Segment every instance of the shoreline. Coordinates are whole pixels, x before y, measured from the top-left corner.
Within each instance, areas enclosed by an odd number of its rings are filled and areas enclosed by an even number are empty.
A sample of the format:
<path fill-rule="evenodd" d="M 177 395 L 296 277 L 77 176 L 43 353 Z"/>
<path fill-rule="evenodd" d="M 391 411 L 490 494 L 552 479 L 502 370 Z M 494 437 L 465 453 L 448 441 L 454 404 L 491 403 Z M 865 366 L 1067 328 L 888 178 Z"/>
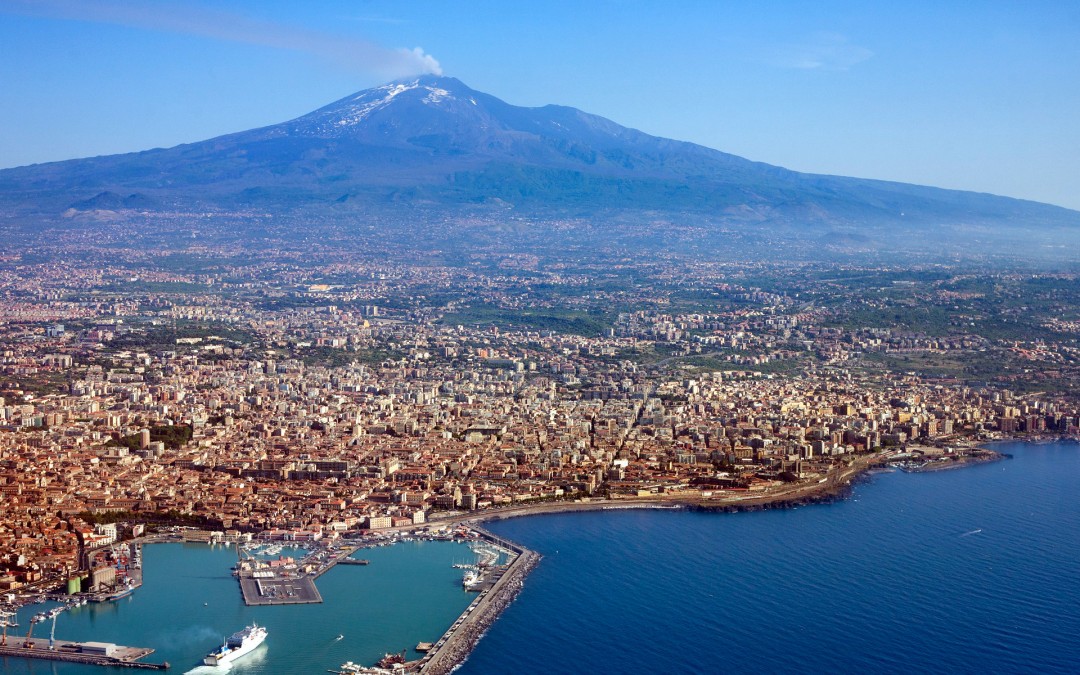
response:
<path fill-rule="evenodd" d="M 605 510 L 647 509 L 734 513 L 798 507 L 805 505 L 830 503 L 846 497 L 855 483 L 882 469 L 887 469 L 896 463 L 896 452 L 878 452 L 868 455 L 857 456 L 850 466 L 827 476 L 818 483 L 800 484 L 773 493 L 729 495 L 721 497 L 706 497 L 675 493 L 643 497 L 600 498 L 590 501 L 558 502 L 506 507 L 479 512 L 464 513 L 429 521 L 428 525 L 462 525 L 479 524 L 519 517 Z M 945 462 L 929 464 L 924 468 L 899 469 L 912 473 L 924 473 L 963 468 L 1012 459 L 1012 454 L 1000 452 L 987 445 L 1015 442 L 1041 445 L 1062 442 L 1080 443 L 1078 439 L 1059 436 L 993 439 L 980 441 L 960 441 L 956 445 L 963 453 Z"/>
<path fill-rule="evenodd" d="M 463 526 L 482 538 L 496 537 L 482 528 L 482 524 L 512 518 L 592 511 L 649 510 L 680 510 L 708 513 L 733 513 L 792 508 L 805 505 L 831 503 L 848 497 L 854 484 L 895 463 L 898 452 L 879 452 L 855 457 L 849 465 L 830 472 L 817 483 L 799 484 L 770 493 L 729 495 L 719 498 L 674 493 L 645 497 L 605 498 L 594 501 L 559 502 L 508 507 L 481 512 L 460 513 L 427 522 L 425 527 L 444 527 Z M 497 537 L 515 550 L 517 556 L 494 586 L 470 604 L 444 636 L 441 645 L 418 662 L 411 663 L 406 672 L 442 675 L 451 672 L 464 663 L 490 627 L 521 591 L 528 576 L 542 559 L 541 555 L 517 543 Z M 984 446 L 989 443 L 1011 442 L 1046 443 L 1071 439 L 1055 438 L 1032 439 L 995 439 L 988 441 L 965 441 L 959 445 L 965 453 L 935 465 L 905 470 L 914 473 L 926 473 L 963 468 L 1009 459 L 1013 456 Z M 381 530 L 390 533 L 414 530 L 416 526 Z M 163 542 L 143 539 L 144 543 L 168 543 Z M 380 673 L 380 669 L 372 668 L 367 672 Z"/>
<path fill-rule="evenodd" d="M 643 497 L 629 497 L 603 498 L 592 501 L 558 502 L 493 509 L 480 513 L 463 514 L 444 519 L 428 521 L 430 525 L 443 523 L 469 525 L 527 516 L 605 510 L 653 509 L 658 510 L 682 510 L 731 513 L 757 511 L 773 508 L 786 508 L 817 503 L 828 503 L 846 496 L 855 482 L 871 471 L 888 465 L 890 461 L 884 452 L 856 457 L 849 466 L 831 472 L 816 483 L 798 483 L 780 488 L 775 492 L 726 494 L 715 497 L 675 493 Z"/>
<path fill-rule="evenodd" d="M 726 501 L 675 495 L 646 498 L 609 499 L 594 502 L 554 503 L 516 507 L 475 515 L 449 518 L 428 523 L 461 524 L 475 531 L 485 532 L 478 525 L 519 517 L 550 515 L 580 512 L 649 509 L 717 513 L 732 513 L 794 508 L 804 505 L 832 503 L 847 497 L 856 483 L 893 464 L 886 452 L 880 452 L 855 460 L 850 467 L 828 476 L 819 483 L 800 486 L 785 492 L 757 497 L 729 497 Z M 541 556 L 513 542 L 509 542 L 533 555 L 515 578 L 516 586 L 499 603 L 484 614 L 482 627 L 474 630 L 445 657 L 451 662 L 428 660 L 418 672 L 424 675 L 431 673 L 442 675 L 449 673 L 464 663 L 486 631 L 519 593 L 527 577 L 540 561 Z M 944 466 L 911 471 L 917 473 L 965 468 L 1013 458 L 1009 455 L 973 443 L 964 447 L 965 452 L 978 455 L 964 454 Z M 468 608 L 463 617 L 470 616 Z"/>
<path fill-rule="evenodd" d="M 1000 452 L 986 448 L 979 448 L 981 454 L 975 455 L 968 455 L 929 462 L 921 466 L 907 468 L 901 467 L 900 470 L 910 473 L 930 473 L 960 469 L 983 464 L 993 463 L 1013 458 L 1011 454 Z"/>

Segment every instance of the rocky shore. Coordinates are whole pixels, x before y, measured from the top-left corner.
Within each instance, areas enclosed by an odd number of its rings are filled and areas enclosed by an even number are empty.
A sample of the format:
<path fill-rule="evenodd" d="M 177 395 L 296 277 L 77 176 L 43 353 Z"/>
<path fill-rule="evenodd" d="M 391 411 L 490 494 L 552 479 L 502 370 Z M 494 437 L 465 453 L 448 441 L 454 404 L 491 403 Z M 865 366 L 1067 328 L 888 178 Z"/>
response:
<path fill-rule="evenodd" d="M 530 550 L 524 549 L 506 572 L 464 618 L 462 622 L 445 641 L 438 651 L 429 657 L 419 671 L 424 675 L 445 675 L 451 672 L 466 659 L 483 635 L 508 605 L 512 602 L 523 587 L 524 580 L 537 564 L 542 556 Z"/>
<path fill-rule="evenodd" d="M 1008 453 L 1002 453 L 988 449 L 981 448 L 973 450 L 961 455 L 954 455 L 927 461 L 923 464 L 911 466 L 902 466 L 901 470 L 913 473 L 933 472 L 963 468 L 977 464 L 989 463 L 1013 458 Z"/>

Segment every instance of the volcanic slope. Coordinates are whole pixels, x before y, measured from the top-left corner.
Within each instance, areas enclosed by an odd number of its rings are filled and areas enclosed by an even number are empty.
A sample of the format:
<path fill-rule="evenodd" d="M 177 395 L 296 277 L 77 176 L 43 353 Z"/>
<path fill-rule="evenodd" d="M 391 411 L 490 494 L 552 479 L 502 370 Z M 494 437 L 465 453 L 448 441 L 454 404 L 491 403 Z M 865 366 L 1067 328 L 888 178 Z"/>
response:
<path fill-rule="evenodd" d="M 1015 240 L 1050 247 L 1080 231 L 1080 213 L 1053 206 L 997 196 L 880 181 L 799 173 L 692 144 L 652 136 L 572 108 L 554 105 L 532 108 L 513 106 L 449 77 L 422 76 L 362 91 L 291 121 L 172 148 L 43 164 L 0 171 L 0 203 L 20 224 L 41 225 L 89 212 L 142 213 L 208 210 L 306 214 L 315 222 L 324 217 L 391 220 L 405 209 L 418 218 L 446 218 L 448 214 L 540 221 L 557 218 L 594 220 L 605 235 L 618 237 L 625 224 L 647 225 L 656 241 L 693 237 L 707 242 L 711 233 L 741 228 L 759 233 L 815 241 L 855 241 L 874 248 L 912 243 L 912 233 L 932 234 L 936 241 L 919 240 L 928 247 Z"/>

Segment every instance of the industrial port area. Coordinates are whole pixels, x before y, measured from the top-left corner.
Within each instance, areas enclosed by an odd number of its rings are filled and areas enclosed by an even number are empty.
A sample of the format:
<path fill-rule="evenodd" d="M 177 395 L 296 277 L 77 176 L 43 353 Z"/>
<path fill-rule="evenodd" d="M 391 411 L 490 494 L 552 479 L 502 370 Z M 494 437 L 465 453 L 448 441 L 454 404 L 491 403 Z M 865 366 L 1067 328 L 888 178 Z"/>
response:
<path fill-rule="evenodd" d="M 169 667 L 168 663 L 150 663 L 141 660 L 155 652 L 153 648 L 124 646 L 106 642 L 61 640 L 55 636 L 57 619 L 64 613 L 91 603 L 111 602 L 128 596 L 142 585 L 142 543 L 131 541 L 102 547 L 85 554 L 91 573 L 85 576 L 71 575 L 63 592 L 7 594 L 0 603 L 0 657 L 18 657 L 116 667 L 162 670 Z M 25 635 L 20 636 L 15 629 L 21 628 L 17 620 L 16 610 L 23 606 L 47 600 L 61 603 L 50 609 L 36 613 L 29 619 Z M 49 637 L 32 636 L 38 624 L 48 624 Z M 83 582 L 89 586 L 83 591 Z"/>
<path fill-rule="evenodd" d="M 155 670 L 164 670 L 169 668 L 169 663 L 151 663 L 138 660 L 153 654 L 154 649 L 148 648 L 122 646 L 109 643 L 63 641 L 54 643 L 52 639 L 26 638 L 13 643 L 0 646 L 0 657 L 18 657 L 57 661 L 62 661 L 93 665 Z"/>
<path fill-rule="evenodd" d="M 404 654 L 389 653 L 375 665 L 369 667 L 347 661 L 338 672 L 347 675 L 382 675 L 390 673 L 432 673 L 438 675 L 449 673 L 464 660 L 483 634 L 521 589 L 525 578 L 540 560 L 540 555 L 476 526 L 448 530 L 383 533 L 370 535 L 342 546 L 315 549 L 298 561 L 285 557 L 269 560 L 255 556 L 247 546 L 237 544 L 239 560 L 234 572 L 239 580 L 244 601 L 247 605 L 298 604 L 323 602 L 314 581 L 337 565 L 367 565 L 368 561 L 354 556 L 365 548 L 392 545 L 400 541 L 431 540 L 465 540 L 476 557 L 475 563 L 459 563 L 454 566 L 463 570 L 462 588 L 477 595 L 459 617 L 435 643 L 420 642 L 415 649 L 425 655 L 417 660 L 407 661 Z"/>
<path fill-rule="evenodd" d="M 524 579 L 541 558 L 538 554 L 476 526 L 445 526 L 412 531 L 378 532 L 329 545 L 315 544 L 301 550 L 295 543 L 287 548 L 298 549 L 299 559 L 284 553 L 285 544 L 247 540 L 224 541 L 206 532 L 189 530 L 104 546 L 86 554 L 91 575 L 70 578 L 66 588 L 47 592 L 8 593 L 0 599 L 0 656 L 67 662 L 112 667 L 163 670 L 169 668 L 169 662 L 155 663 L 144 660 L 156 650 L 150 647 L 129 647 L 106 642 L 66 640 L 55 636 L 57 619 L 62 613 L 90 603 L 107 603 L 129 596 L 142 585 L 142 548 L 144 544 L 205 540 L 207 544 L 235 546 L 238 558 L 232 572 L 239 584 L 244 603 L 249 606 L 306 604 L 324 602 L 315 581 L 337 565 L 369 565 L 369 561 L 358 556 L 365 549 L 423 540 L 466 542 L 476 561 L 453 564 L 462 571 L 462 590 L 477 594 L 462 613 L 435 642 L 419 642 L 415 649 L 424 656 L 410 662 L 403 654 L 389 653 L 375 665 L 366 666 L 347 661 L 338 672 L 349 674 L 448 673 L 465 658 L 491 624 L 522 588 Z M 16 609 L 48 601 L 61 604 L 31 616 L 24 635 L 17 618 Z"/>

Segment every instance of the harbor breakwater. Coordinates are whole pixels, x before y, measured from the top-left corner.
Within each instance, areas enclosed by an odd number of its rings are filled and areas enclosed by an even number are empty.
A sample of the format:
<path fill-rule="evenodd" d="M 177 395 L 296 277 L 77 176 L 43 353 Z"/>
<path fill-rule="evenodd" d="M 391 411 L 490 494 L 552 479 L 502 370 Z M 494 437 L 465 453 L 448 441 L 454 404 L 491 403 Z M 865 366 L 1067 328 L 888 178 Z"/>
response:
<path fill-rule="evenodd" d="M 446 675 L 463 663 L 488 629 L 516 597 L 523 587 L 525 579 L 536 566 L 541 558 L 540 554 L 481 530 L 476 530 L 481 536 L 511 550 L 516 556 L 499 579 L 473 602 L 458 621 L 450 628 L 437 645 L 419 664 L 419 672 L 423 675 Z"/>

